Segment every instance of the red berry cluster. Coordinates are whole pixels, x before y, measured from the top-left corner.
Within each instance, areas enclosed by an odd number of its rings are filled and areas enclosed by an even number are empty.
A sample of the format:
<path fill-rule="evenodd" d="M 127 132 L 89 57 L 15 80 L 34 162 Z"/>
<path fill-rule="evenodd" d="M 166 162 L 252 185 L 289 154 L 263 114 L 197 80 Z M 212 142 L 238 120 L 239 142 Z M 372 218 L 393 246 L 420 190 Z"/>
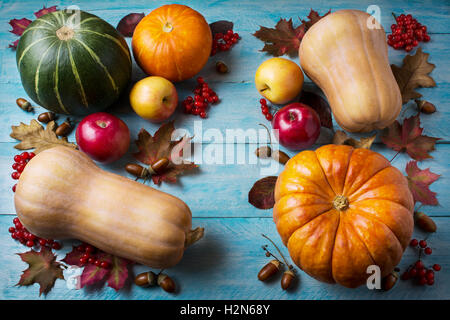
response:
<path fill-rule="evenodd" d="M 391 25 L 392 34 L 388 35 L 388 44 L 395 49 L 403 49 L 408 52 L 418 45 L 420 41 L 426 42 L 430 41 L 430 37 L 427 33 L 427 27 L 421 24 L 409 14 L 407 15 L 402 14 L 395 18 L 397 23 Z"/>
<path fill-rule="evenodd" d="M 219 98 L 216 92 L 214 92 L 204 80 L 202 77 L 198 77 L 197 80 L 198 85 L 194 90 L 194 97 L 188 96 L 182 103 L 184 110 L 186 114 L 198 115 L 202 118 L 207 118 L 207 113 L 206 111 L 209 105 L 219 102 Z"/>
<path fill-rule="evenodd" d="M 19 155 L 15 155 L 14 158 L 14 162 L 12 166 L 13 170 L 15 170 L 11 175 L 11 176 L 14 180 L 18 180 L 29 160 L 30 160 L 36 155 L 32 152 L 24 152 Z M 15 192 L 16 188 L 16 183 L 12 188 L 13 192 Z"/>
<path fill-rule="evenodd" d="M 233 45 L 239 41 L 240 37 L 238 33 L 234 33 L 233 30 L 229 29 L 225 34 L 219 33 L 214 34 L 212 47 L 211 54 L 209 55 L 213 56 L 217 53 L 221 51 L 226 51 L 230 50 Z"/>
<path fill-rule="evenodd" d="M 82 253 L 82 255 L 79 260 L 79 261 L 81 265 L 92 264 L 98 267 L 103 268 L 105 269 L 110 268 L 110 263 L 107 261 L 102 261 L 96 258 L 95 255 L 97 253 L 101 253 L 101 251 L 93 246 L 86 243 L 84 243 L 76 247 L 76 250 L 81 253 Z"/>
<path fill-rule="evenodd" d="M 30 248 L 34 246 L 40 245 L 42 247 L 47 246 L 56 250 L 60 250 L 62 246 L 61 243 L 55 241 L 51 239 L 46 239 L 40 238 L 35 235 L 31 233 L 25 228 L 17 217 L 13 219 L 14 227 L 11 227 L 7 230 L 11 233 L 11 237 L 16 240 Z"/>
<path fill-rule="evenodd" d="M 418 284 L 423 285 L 433 285 L 435 280 L 435 276 L 434 272 L 442 270 L 440 264 L 434 264 L 432 267 L 426 268 L 420 257 L 422 250 L 425 254 L 429 255 L 432 253 L 432 249 L 427 246 L 426 240 L 422 240 L 412 239 L 410 243 L 410 247 L 419 248 L 419 259 L 414 264 L 409 266 L 407 270 L 402 274 L 401 278 L 402 280 L 417 279 Z"/>
<path fill-rule="evenodd" d="M 262 98 L 260 101 L 261 109 L 262 113 L 268 121 L 271 121 L 273 119 L 273 115 L 270 112 L 269 107 L 266 100 Z"/>

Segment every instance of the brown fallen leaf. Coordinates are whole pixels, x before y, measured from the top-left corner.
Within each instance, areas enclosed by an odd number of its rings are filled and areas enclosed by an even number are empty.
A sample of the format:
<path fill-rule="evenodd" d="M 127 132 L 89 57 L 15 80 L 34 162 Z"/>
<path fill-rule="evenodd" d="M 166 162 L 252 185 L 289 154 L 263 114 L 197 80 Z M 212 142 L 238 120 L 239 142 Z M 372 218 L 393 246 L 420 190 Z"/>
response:
<path fill-rule="evenodd" d="M 152 165 L 161 158 L 167 158 L 170 162 L 166 169 L 160 174 L 155 174 L 151 176 L 154 183 L 159 185 L 163 181 L 175 183 L 177 180 L 177 176 L 186 171 L 198 168 L 198 165 L 191 162 L 181 161 L 180 162 L 184 146 L 190 142 L 191 138 L 185 136 L 181 139 L 172 141 L 172 134 L 175 129 L 173 120 L 162 125 L 153 136 L 144 129 L 139 132 L 136 142 L 139 152 L 135 153 L 134 156 L 137 160 L 148 165 Z M 181 157 L 177 159 L 173 159 L 172 156 Z"/>
<path fill-rule="evenodd" d="M 273 208 L 275 203 L 274 194 L 275 187 L 277 179 L 277 176 L 269 176 L 256 181 L 255 183 L 249 192 L 248 199 L 249 203 L 259 209 L 268 209 Z"/>
<path fill-rule="evenodd" d="M 334 135 L 332 143 L 338 145 L 347 145 L 352 146 L 356 148 L 361 148 L 370 149 L 377 135 L 376 133 L 375 135 L 368 137 L 362 138 L 359 140 L 349 137 L 348 136 L 344 131 L 338 130 Z"/>
<path fill-rule="evenodd" d="M 18 283 L 16 284 L 19 286 L 28 286 L 37 283 L 40 285 L 39 296 L 43 293 L 46 294 L 53 288 L 56 279 L 60 279 L 64 280 L 62 265 L 56 261 L 56 257 L 49 248 L 43 246 L 39 252 L 32 250 L 25 253 L 19 253 L 20 258 L 29 265 L 28 269 L 24 270 Z"/>
<path fill-rule="evenodd" d="M 421 51 L 423 50 L 419 47 L 414 55 L 407 55 L 403 60 L 403 65 L 399 67 L 395 65 L 391 65 L 392 70 L 401 91 L 403 104 L 412 99 L 416 99 L 421 97 L 423 95 L 414 90 L 419 87 L 435 87 L 436 85 L 434 80 L 429 74 L 435 67 L 435 65 L 428 62 L 429 54 Z"/>
<path fill-rule="evenodd" d="M 12 130 L 10 137 L 21 141 L 20 143 L 14 146 L 17 149 L 22 150 L 26 150 L 35 148 L 34 153 L 38 153 L 44 150 L 60 145 L 66 146 L 72 148 L 78 147 L 75 144 L 68 142 L 67 138 L 65 137 L 58 138 L 55 132 L 56 126 L 55 121 L 50 121 L 45 129 L 39 122 L 34 119 L 32 119 L 29 125 L 22 123 L 17 126 L 11 126 Z"/>

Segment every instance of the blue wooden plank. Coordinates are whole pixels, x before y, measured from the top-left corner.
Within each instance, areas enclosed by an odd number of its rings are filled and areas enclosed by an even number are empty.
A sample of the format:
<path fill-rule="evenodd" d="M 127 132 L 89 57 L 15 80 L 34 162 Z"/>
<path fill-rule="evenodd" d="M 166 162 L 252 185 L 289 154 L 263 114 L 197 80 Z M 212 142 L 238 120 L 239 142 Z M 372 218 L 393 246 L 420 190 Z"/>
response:
<path fill-rule="evenodd" d="M 57 280 L 54 289 L 47 295 L 46 299 L 137 299 L 141 300 L 172 299 L 288 299 L 296 300 L 317 299 L 450 299 L 450 255 L 447 244 L 450 240 L 450 219 L 436 218 L 438 232 L 427 240 L 433 250 L 433 255 L 422 258 L 427 267 L 438 262 L 442 267 L 442 271 L 436 273 L 436 281 L 434 286 L 419 287 L 411 282 L 400 281 L 391 291 L 387 292 L 369 290 L 364 286 L 357 289 L 348 289 L 340 286 L 321 283 L 302 272 L 299 273 L 300 284 L 293 290 L 285 293 L 280 287 L 279 278 L 266 284 L 257 280 L 257 274 L 260 268 L 270 260 L 261 249 L 261 245 L 269 244 L 260 234 L 266 234 L 282 246 L 271 218 L 242 218 L 214 219 L 194 219 L 193 225 L 205 227 L 205 237 L 192 247 L 187 250 L 180 264 L 165 271 L 174 278 L 180 288 L 178 293 L 174 295 L 168 294 L 157 288 L 141 288 L 134 285 L 118 292 L 108 287 L 93 289 L 69 290 L 65 281 Z M 0 299 L 38 299 L 38 286 L 22 287 L 15 286 L 26 266 L 15 253 L 29 250 L 11 239 L 6 230 L 11 223 L 13 216 L 0 216 L 0 239 L 3 249 L 0 255 L 0 264 L 2 268 L 0 275 Z M 417 260 L 417 253 L 411 248 L 407 248 L 399 266 L 402 271 Z M 70 247 L 71 241 L 64 241 L 64 247 L 59 256 L 61 259 Z M 134 267 L 134 274 L 147 271 L 147 267 L 139 265 Z M 424 234 L 416 230 L 414 236 L 420 239 L 424 238 Z M 288 257 L 287 249 L 283 247 L 283 253 Z M 44 295 L 40 299 L 45 299 Z"/>
<path fill-rule="evenodd" d="M 197 157 L 196 163 L 201 163 L 199 172 L 180 177 L 180 184 L 162 184 L 158 189 L 172 194 L 184 200 L 190 207 L 195 217 L 271 217 L 271 210 L 259 210 L 251 206 L 248 202 L 248 192 L 257 180 L 268 175 L 276 175 L 283 169 L 282 165 L 273 172 L 266 172 L 270 167 L 265 160 L 260 162 L 253 153 L 258 145 L 250 144 L 231 145 L 234 152 L 234 157 L 226 145 L 197 144 L 193 154 Z M 450 177 L 450 159 L 448 155 L 450 151 L 450 145 L 438 145 L 437 150 L 432 153 L 435 159 L 422 162 L 418 166 L 423 169 L 430 167 L 432 171 L 442 175 L 440 179 L 431 186 L 431 190 L 437 192 L 441 206 L 422 208 L 427 213 L 434 216 L 449 216 L 450 198 L 446 196 Z M 13 148 L 13 144 L 0 144 L 0 169 L 4 174 L 5 179 L 0 184 L 0 214 L 10 214 L 15 212 L 11 187 L 15 182 L 10 177 L 11 168 L 13 157 L 16 152 Z M 127 176 L 124 167 L 127 162 L 133 161 L 131 154 L 132 148 L 126 156 L 115 163 L 103 167 L 104 169 Z M 223 152 L 223 164 L 207 163 L 207 157 L 214 146 L 218 153 Z M 403 172 L 409 157 L 405 155 L 400 155 L 392 163 Z M 375 145 L 373 149 L 383 154 L 387 159 L 391 159 L 396 153 L 388 148 Z M 244 156 L 246 160 L 243 164 L 238 163 L 237 153 Z M 287 151 L 292 157 L 296 152 Z M 272 160 L 269 164 L 276 165 Z"/>
<path fill-rule="evenodd" d="M 408 13 L 418 17 L 420 22 L 428 26 L 430 32 L 443 33 L 450 32 L 448 21 L 450 10 L 448 5 L 445 1 L 435 0 L 425 2 L 417 0 L 411 1 L 405 0 L 395 1 L 379 1 L 375 3 L 370 0 L 346 0 L 335 2 L 320 0 L 310 4 L 304 4 L 295 0 L 272 1 L 269 6 L 258 0 L 235 0 L 215 1 L 188 0 L 181 2 L 201 12 L 209 22 L 226 19 L 233 20 L 239 25 L 246 26 L 247 30 L 254 30 L 260 25 L 270 26 L 275 24 L 279 18 L 292 18 L 297 22 L 297 17 L 304 18 L 308 15 L 311 7 L 322 14 L 330 9 L 334 11 L 340 9 L 356 9 L 366 11 L 369 6 L 378 5 L 380 9 L 381 22 L 386 30 L 390 30 L 390 26 L 393 22 L 392 12 L 397 14 Z M 86 0 L 78 1 L 64 0 L 60 1 L 48 1 L 45 6 L 57 5 L 62 8 L 76 4 L 83 10 L 91 11 L 110 20 L 115 25 L 121 17 L 131 12 L 141 12 L 148 13 L 161 5 L 173 3 L 169 0 L 133 0 L 124 2 L 112 0 L 106 1 L 90 1 Z M 12 13 L 31 18 L 33 10 L 42 7 L 42 2 L 31 0 L 19 1 L 9 0 L 1 2 L 0 11 L 4 13 L 0 17 L 6 21 Z"/>

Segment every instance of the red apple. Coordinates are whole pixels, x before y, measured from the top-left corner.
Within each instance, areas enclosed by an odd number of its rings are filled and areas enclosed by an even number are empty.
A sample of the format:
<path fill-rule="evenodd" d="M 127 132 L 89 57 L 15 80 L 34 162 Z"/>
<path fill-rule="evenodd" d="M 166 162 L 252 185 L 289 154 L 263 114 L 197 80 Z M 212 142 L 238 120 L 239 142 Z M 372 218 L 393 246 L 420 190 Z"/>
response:
<path fill-rule="evenodd" d="M 87 116 L 80 122 L 76 130 L 76 141 L 81 151 L 82 151 L 89 155 L 92 159 L 102 163 L 109 163 L 119 159 L 127 152 L 130 142 L 130 135 L 129 130 L 124 121 L 113 115 L 103 112 L 99 112 Z"/>
<path fill-rule="evenodd" d="M 298 150 L 307 148 L 314 144 L 320 133 L 320 119 L 315 110 L 304 104 L 300 103 L 293 103 L 285 106 L 276 113 L 272 123 L 273 129 L 275 129 L 275 135 L 281 145 L 293 150 Z"/>

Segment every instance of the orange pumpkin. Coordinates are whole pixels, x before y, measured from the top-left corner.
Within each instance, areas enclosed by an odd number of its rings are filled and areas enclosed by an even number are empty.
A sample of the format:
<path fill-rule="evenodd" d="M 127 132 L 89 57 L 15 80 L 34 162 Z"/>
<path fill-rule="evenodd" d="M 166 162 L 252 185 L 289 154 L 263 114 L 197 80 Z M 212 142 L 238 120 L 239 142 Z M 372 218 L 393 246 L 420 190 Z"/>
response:
<path fill-rule="evenodd" d="M 210 55 L 212 44 L 212 34 L 209 26 L 204 17 L 196 11 L 185 5 L 172 4 L 170 5 L 165 5 L 154 10 L 140 21 L 134 32 L 132 40 L 132 46 L 134 57 L 139 66 L 149 75 L 153 75 L 160 76 L 172 81 L 181 81 L 192 77 L 198 73 L 206 63 Z"/>
<path fill-rule="evenodd" d="M 374 151 L 342 145 L 326 145 L 314 151 L 303 151 L 288 161 L 284 170 L 277 179 L 275 191 L 275 204 L 273 214 L 277 229 L 293 260 L 297 266 L 316 279 L 330 283 L 338 283 L 347 287 L 356 287 L 363 284 L 371 274 L 366 273 L 369 265 L 379 265 L 382 277 L 388 275 L 399 262 L 413 232 L 413 199 L 408 187 L 407 180 L 399 170 L 392 166 L 388 160 Z"/>

